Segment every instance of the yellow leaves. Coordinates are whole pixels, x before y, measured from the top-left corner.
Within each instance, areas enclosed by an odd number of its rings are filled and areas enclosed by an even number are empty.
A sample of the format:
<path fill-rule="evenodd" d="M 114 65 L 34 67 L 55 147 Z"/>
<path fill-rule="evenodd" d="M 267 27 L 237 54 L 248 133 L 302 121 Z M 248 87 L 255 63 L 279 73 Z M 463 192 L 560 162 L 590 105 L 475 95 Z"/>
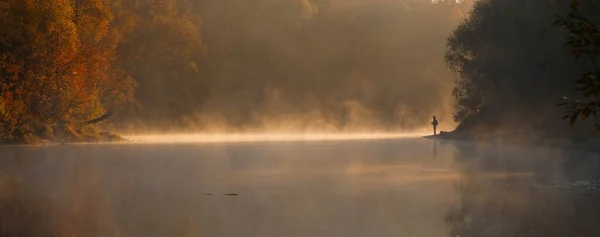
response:
<path fill-rule="evenodd" d="M 43 34 L 48 41 L 46 43 L 55 45 L 57 47 L 48 47 L 44 49 L 50 50 L 54 49 L 59 50 L 76 50 L 78 41 L 77 38 L 77 29 L 75 23 L 73 22 L 74 12 L 74 7 L 71 0 L 56 0 L 54 1 L 42 1 L 38 6 L 37 18 L 34 19 L 36 25 L 38 25 L 37 34 Z"/>
<path fill-rule="evenodd" d="M 98 0 L 88 0 L 84 1 L 78 1 L 77 12 L 75 22 L 76 22 L 80 39 L 84 43 L 98 43 L 108 35 L 110 30 L 110 26 L 113 16 L 108 1 Z"/>
<path fill-rule="evenodd" d="M 0 116 L 0 125 L 9 124 L 9 120 L 20 117 L 27 117 L 35 120 L 53 123 L 62 121 L 83 120 L 96 116 L 104 112 L 102 103 L 112 99 L 105 97 L 105 90 L 115 86 L 120 93 L 110 94 L 120 100 L 124 95 L 133 96 L 128 88 L 134 83 L 132 79 L 113 78 L 112 68 L 115 63 L 115 50 L 119 44 L 121 29 L 117 29 L 110 3 L 114 0 L 62 0 L 44 1 L 22 0 L 0 0 L 0 28 L 4 34 L 0 36 L 0 78 L 11 81 L 11 84 L 4 84 L 0 90 L 0 102 L 2 102 L 2 109 L 11 115 L 11 119 Z M 125 12 L 118 9 L 120 24 L 127 26 L 133 24 L 132 18 L 124 17 Z M 13 100 L 16 103 L 4 103 Z M 7 134 L 0 134 L 1 139 Z"/>

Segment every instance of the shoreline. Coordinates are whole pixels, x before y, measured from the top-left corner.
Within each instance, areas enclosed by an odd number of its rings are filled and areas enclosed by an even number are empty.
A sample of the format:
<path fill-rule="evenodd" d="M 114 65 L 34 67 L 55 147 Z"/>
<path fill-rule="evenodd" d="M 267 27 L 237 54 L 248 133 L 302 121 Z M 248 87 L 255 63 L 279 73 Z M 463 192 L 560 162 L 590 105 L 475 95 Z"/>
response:
<path fill-rule="evenodd" d="M 431 135 L 420 137 L 424 139 L 445 141 L 468 142 L 491 144 L 501 144 L 513 146 L 550 148 L 571 151 L 579 151 L 595 153 L 600 153 L 600 139 L 596 138 L 583 142 L 575 142 L 566 138 L 553 139 L 535 138 L 521 134 L 517 132 L 490 132 L 482 134 L 476 134 L 475 132 L 467 131 L 453 131 L 449 132 L 442 132 L 436 135 Z"/>
<path fill-rule="evenodd" d="M 531 147 L 550 148 L 571 151 L 579 151 L 596 153 L 600 153 L 600 138 L 593 139 L 583 142 L 575 142 L 566 138 L 554 139 L 535 138 L 526 136 L 518 132 L 493 132 L 477 133 L 470 131 L 455 131 L 448 132 L 442 131 L 438 135 L 416 136 L 415 138 L 444 141 L 467 142 L 490 144 L 498 144 L 523 147 Z M 68 139 L 59 139 L 55 138 L 49 139 L 39 139 L 34 142 L 21 141 L 15 140 L 1 141 L 0 146 L 31 146 L 92 144 L 109 144 L 132 141 L 125 138 L 122 134 L 106 132 L 102 132 L 96 137 L 79 137 Z"/>
<path fill-rule="evenodd" d="M 35 146 L 52 145 L 75 144 L 84 144 L 107 143 L 113 143 L 124 142 L 129 141 L 120 134 L 108 132 L 102 132 L 94 136 L 85 136 L 71 137 L 67 139 L 51 138 L 44 138 L 36 137 L 33 141 L 19 140 L 8 140 L 0 141 L 0 146 Z"/>

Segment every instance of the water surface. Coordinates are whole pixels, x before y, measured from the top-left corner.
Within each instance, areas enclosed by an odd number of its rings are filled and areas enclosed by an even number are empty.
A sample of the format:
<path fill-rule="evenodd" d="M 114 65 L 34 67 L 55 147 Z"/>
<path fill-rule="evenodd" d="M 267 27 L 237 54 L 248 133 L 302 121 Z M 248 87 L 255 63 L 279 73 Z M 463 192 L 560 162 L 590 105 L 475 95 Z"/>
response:
<path fill-rule="evenodd" d="M 3 234 L 13 236 L 178 236 L 276 236 L 297 237 L 314 236 L 408 236 L 598 236 L 600 232 L 600 196 L 595 188 L 599 165 L 595 155 L 546 149 L 432 141 L 416 138 L 383 137 L 367 139 L 336 139 L 235 142 L 186 143 L 150 142 L 140 143 L 37 146 L 8 146 L 0 148 L 2 223 Z"/>

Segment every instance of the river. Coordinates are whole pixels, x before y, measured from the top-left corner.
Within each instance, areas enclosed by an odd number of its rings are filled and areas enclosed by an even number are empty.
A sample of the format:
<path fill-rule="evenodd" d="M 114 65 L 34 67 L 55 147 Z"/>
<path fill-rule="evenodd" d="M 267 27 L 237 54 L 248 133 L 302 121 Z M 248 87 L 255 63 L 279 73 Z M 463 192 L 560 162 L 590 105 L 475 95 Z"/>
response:
<path fill-rule="evenodd" d="M 363 139 L 255 139 L 237 140 L 215 139 L 210 142 L 159 142 L 151 139 L 120 144 L 83 144 L 35 146 L 0 146 L 0 211 L 3 236 L 144 236 L 280 237 L 355 237 L 376 236 L 380 237 L 503 236 L 517 237 L 558 236 L 600 236 L 600 192 L 596 180 L 600 180 L 600 162 L 597 155 L 542 148 L 528 148 L 496 144 L 433 141 L 414 137 L 384 137 Z"/>

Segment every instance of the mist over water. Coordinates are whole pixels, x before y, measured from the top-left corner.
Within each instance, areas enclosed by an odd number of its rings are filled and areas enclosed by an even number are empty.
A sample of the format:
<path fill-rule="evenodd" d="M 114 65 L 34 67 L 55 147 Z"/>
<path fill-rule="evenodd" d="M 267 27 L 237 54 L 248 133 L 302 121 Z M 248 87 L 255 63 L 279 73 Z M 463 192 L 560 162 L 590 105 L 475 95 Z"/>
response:
<path fill-rule="evenodd" d="M 114 124 L 82 126 L 79 117 L 64 127 L 58 115 L 46 122 L 45 107 L 33 114 L 39 117 L 16 128 L 27 103 L 13 105 L 5 100 L 0 101 L 0 109 L 11 108 L 16 115 L 0 112 L 24 138 L 31 133 L 48 133 L 50 138 L 66 129 L 76 141 L 101 140 L 89 134 L 122 134 L 126 142 L 0 146 L 0 236 L 23 237 L 107 236 L 324 237 L 400 236 L 405 237 L 527 237 L 598 236 L 600 232 L 600 159 L 597 153 L 508 144 L 535 139 L 500 129 L 490 134 L 489 143 L 422 139 L 432 133 L 431 116 L 439 118 L 438 132 L 454 129 L 452 87 L 462 84 L 467 92 L 476 87 L 460 82 L 443 62 L 449 35 L 466 16 L 475 0 L 182 0 L 112 1 L 104 3 L 106 28 L 117 27 L 122 41 L 103 54 L 117 57 L 128 83 L 115 98 L 115 105 L 100 106 L 82 118 L 106 112 Z M 52 5 L 62 17 L 56 21 L 66 26 L 80 24 L 91 30 L 87 23 L 96 13 L 83 9 L 84 1 L 48 2 L 35 13 L 31 3 L 0 5 L 1 17 L 15 29 L 24 21 L 31 28 L 39 27 L 28 17 L 8 18 L 8 8 L 39 16 Z M 514 81 L 529 77 L 517 70 L 505 70 L 504 65 L 526 55 L 539 56 L 526 50 L 509 50 L 483 41 L 478 49 L 502 60 L 482 60 L 494 65 L 488 69 Z M 514 30 L 540 2 L 554 7 L 554 1 L 527 1 L 517 14 L 507 14 L 511 6 L 483 8 L 499 18 L 493 23 Z M 497 37 L 513 44 L 513 36 L 541 27 L 525 24 L 520 33 L 501 38 L 493 28 L 480 28 L 492 40 Z M 24 65 L 15 75 L 27 75 L 28 82 L 43 82 Z M 479 80 L 488 76 L 474 64 L 465 64 Z M 474 95 L 469 101 L 456 101 L 477 108 L 485 100 Z M 48 106 L 69 105 L 71 96 L 48 102 Z M 75 48 L 79 41 L 53 49 L 59 57 L 67 47 Z M 76 21 L 69 21 L 73 8 L 85 13 Z M 467 59 L 474 57 L 458 44 L 454 49 Z M 487 135 L 487 126 L 476 126 L 474 133 Z M 32 105 L 45 100 L 44 96 L 31 96 Z M 486 115 L 500 122 L 504 117 L 487 111 Z M 125 101 L 132 102 L 130 107 L 111 111 Z M 501 109 L 514 106 L 510 100 L 499 103 Z M 533 99 L 529 86 L 518 86 Z M 27 90 L 33 95 L 46 84 Z M 14 34 L 27 43 L 27 34 Z M 42 63 L 39 72 L 54 65 Z M 463 34 L 470 43 L 475 34 Z M 538 123 L 536 117 L 527 117 L 529 122 Z M 556 57 L 554 63 L 562 65 L 563 59 Z M 535 74 L 547 74 L 536 66 Z M 503 58 L 505 50 L 515 57 Z M 539 44 L 537 39 L 528 41 L 533 46 Z M 100 105 L 102 92 L 95 101 Z"/>
<path fill-rule="evenodd" d="M 2 194 L 0 198 L 7 212 L 3 212 L 2 221 L 13 224 L 2 233 L 18 233 L 26 229 L 39 234 L 60 231 L 88 236 L 352 236 L 520 236 L 567 236 L 561 234 L 574 233 L 578 236 L 592 236 L 600 219 L 600 208 L 595 201 L 599 196 L 595 181 L 599 179 L 592 168 L 600 162 L 594 155 L 543 148 L 528 148 L 502 145 L 431 141 L 405 135 L 377 136 L 311 137 L 276 137 L 271 134 L 269 138 L 248 135 L 235 138 L 230 135 L 212 138 L 183 135 L 178 139 L 171 137 L 146 137 L 146 141 L 117 144 L 105 144 L 30 146 L 8 146 L 0 148 Z"/>
<path fill-rule="evenodd" d="M 188 49 L 182 46 L 177 49 L 188 53 L 175 65 L 159 55 L 152 54 L 144 55 L 152 67 L 137 76 L 139 87 L 135 94 L 143 109 L 138 113 L 118 115 L 131 130 L 157 132 L 161 130 L 219 131 L 278 130 L 288 131 L 335 132 L 404 131 L 427 126 L 432 115 L 437 115 L 441 123 L 450 130 L 454 127 L 451 114 L 453 104 L 451 95 L 456 76 L 445 66 L 444 57 L 446 39 L 468 11 L 472 1 L 445 1 L 437 3 L 426 0 L 389 1 L 283 0 L 268 1 L 194 0 L 180 14 L 202 19 L 198 32 L 202 47 Z M 161 39 L 169 34 L 156 29 L 157 38 Z M 187 32 L 182 32 L 181 41 L 187 42 Z M 145 42 L 145 38 L 140 35 L 140 41 Z"/>
<path fill-rule="evenodd" d="M 131 135 L 123 137 L 129 141 L 126 143 L 143 144 L 178 143 L 228 143 L 251 142 L 274 142 L 297 141 L 328 141 L 351 140 L 379 140 L 405 138 L 415 138 L 425 135 L 425 133 L 242 133 L 234 134 L 236 133 L 214 134 L 209 133 L 207 134 L 179 134 Z"/>

